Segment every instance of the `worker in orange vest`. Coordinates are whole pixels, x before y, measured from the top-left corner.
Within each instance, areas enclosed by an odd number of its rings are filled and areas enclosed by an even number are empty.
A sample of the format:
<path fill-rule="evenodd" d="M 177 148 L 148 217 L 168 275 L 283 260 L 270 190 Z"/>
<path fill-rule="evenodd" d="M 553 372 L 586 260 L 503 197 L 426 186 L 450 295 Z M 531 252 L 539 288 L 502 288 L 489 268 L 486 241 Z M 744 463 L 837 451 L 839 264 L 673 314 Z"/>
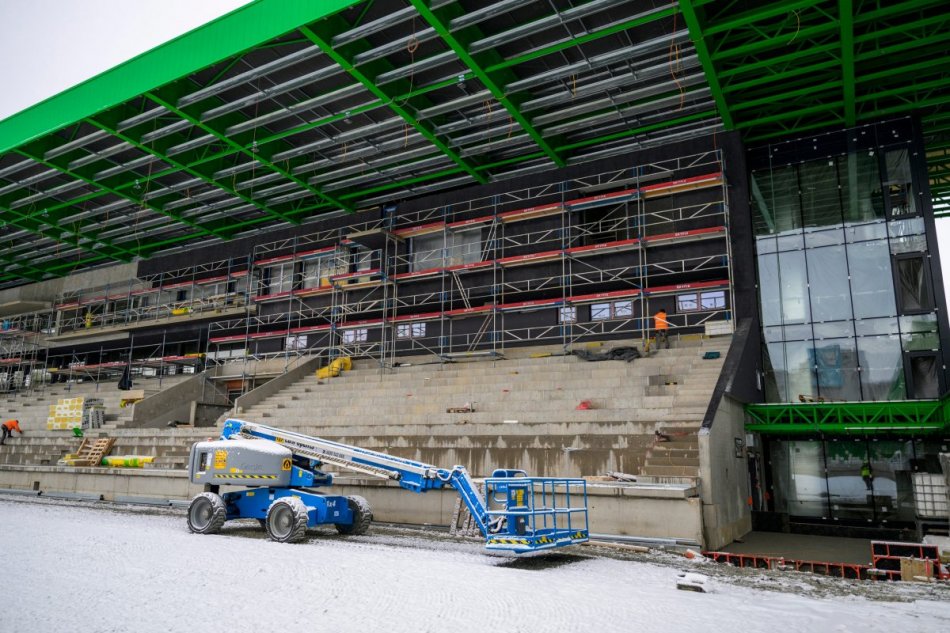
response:
<path fill-rule="evenodd" d="M 654 316 L 654 326 L 657 349 L 664 347 L 669 349 L 668 331 L 669 327 L 669 323 L 667 320 L 667 314 L 665 310 L 661 308 Z"/>
<path fill-rule="evenodd" d="M 18 420 L 12 419 L 4 422 L 0 427 L 2 430 L 2 436 L 0 436 L 0 445 L 4 444 L 7 437 L 12 435 L 12 431 L 17 431 L 21 436 L 23 432 L 19 425 Z"/>

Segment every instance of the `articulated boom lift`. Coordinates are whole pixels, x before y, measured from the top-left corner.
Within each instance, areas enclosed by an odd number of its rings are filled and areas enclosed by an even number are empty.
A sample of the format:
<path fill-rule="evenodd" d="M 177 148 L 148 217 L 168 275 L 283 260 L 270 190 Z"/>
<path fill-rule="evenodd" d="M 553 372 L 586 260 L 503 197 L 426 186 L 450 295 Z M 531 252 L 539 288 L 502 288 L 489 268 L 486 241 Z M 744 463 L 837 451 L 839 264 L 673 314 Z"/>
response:
<path fill-rule="evenodd" d="M 190 453 L 189 470 L 191 482 L 205 485 L 205 491 L 192 500 L 187 517 L 190 531 L 205 534 L 217 532 L 227 519 L 257 518 L 272 540 L 290 542 L 302 540 L 308 527 L 332 523 L 341 534 L 365 534 L 373 517 L 369 505 L 363 497 L 323 495 L 312 488 L 333 485 L 333 475 L 319 470 L 325 465 L 396 481 L 404 489 L 418 493 L 452 486 L 459 494 L 485 538 L 487 548 L 522 553 L 574 544 L 588 541 L 586 482 L 582 479 L 526 477 L 522 470 L 497 470 L 485 482 L 484 495 L 463 466 L 446 469 L 361 448 L 246 421 L 231 419 L 225 423 L 220 440 L 194 443 Z M 245 485 L 246 489 L 219 495 L 220 485 Z"/>

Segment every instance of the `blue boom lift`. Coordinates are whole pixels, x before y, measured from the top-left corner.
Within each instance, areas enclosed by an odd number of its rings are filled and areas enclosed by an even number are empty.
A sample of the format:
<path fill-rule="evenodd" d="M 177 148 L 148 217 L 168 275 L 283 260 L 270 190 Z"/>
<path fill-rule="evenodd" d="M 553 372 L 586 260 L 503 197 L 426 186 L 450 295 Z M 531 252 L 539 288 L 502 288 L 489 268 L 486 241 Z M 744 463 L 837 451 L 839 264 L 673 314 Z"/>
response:
<path fill-rule="evenodd" d="M 404 489 L 418 493 L 450 487 L 457 491 L 485 539 L 487 549 L 524 553 L 576 544 L 589 540 L 588 531 L 586 482 L 582 479 L 527 477 L 522 470 L 497 470 L 484 482 L 484 495 L 463 466 L 447 469 L 294 432 L 232 418 L 225 423 L 220 440 L 194 443 L 189 460 L 190 481 L 205 485 L 205 491 L 192 499 L 187 516 L 190 531 L 203 534 L 218 532 L 227 519 L 257 518 L 272 540 L 283 542 L 301 541 L 308 527 L 332 523 L 341 534 L 364 534 L 373 518 L 369 505 L 363 497 L 324 495 L 313 488 L 332 485 L 334 476 L 319 469 L 325 465 L 395 481 Z M 244 490 L 218 494 L 221 485 L 245 486 Z"/>

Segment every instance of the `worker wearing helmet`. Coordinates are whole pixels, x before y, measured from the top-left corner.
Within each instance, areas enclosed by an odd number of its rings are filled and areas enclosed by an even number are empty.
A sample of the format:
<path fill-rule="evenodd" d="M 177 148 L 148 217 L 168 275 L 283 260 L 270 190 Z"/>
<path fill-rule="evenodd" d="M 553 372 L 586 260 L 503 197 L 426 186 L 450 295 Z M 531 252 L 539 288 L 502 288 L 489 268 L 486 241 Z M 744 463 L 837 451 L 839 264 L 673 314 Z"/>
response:
<path fill-rule="evenodd" d="M 4 444 L 7 437 L 12 435 L 12 431 L 17 431 L 21 436 L 23 432 L 19 425 L 18 420 L 12 419 L 4 422 L 0 427 L 2 430 L 2 435 L 0 435 L 0 445 Z"/>
<path fill-rule="evenodd" d="M 669 327 L 669 323 L 667 319 L 667 314 L 665 310 L 661 308 L 654 316 L 654 326 L 657 350 L 663 347 L 669 349 L 668 331 Z"/>

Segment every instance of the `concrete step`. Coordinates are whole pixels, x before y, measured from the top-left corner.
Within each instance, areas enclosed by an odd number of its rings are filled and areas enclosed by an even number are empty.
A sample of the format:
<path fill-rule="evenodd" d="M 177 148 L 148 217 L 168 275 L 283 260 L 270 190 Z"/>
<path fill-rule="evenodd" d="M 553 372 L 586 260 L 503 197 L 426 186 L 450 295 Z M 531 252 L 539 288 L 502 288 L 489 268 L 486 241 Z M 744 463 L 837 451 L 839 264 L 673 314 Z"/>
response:
<path fill-rule="evenodd" d="M 652 477 L 699 477 L 699 466 L 684 466 L 648 465 L 644 465 L 640 472 L 642 475 Z"/>

